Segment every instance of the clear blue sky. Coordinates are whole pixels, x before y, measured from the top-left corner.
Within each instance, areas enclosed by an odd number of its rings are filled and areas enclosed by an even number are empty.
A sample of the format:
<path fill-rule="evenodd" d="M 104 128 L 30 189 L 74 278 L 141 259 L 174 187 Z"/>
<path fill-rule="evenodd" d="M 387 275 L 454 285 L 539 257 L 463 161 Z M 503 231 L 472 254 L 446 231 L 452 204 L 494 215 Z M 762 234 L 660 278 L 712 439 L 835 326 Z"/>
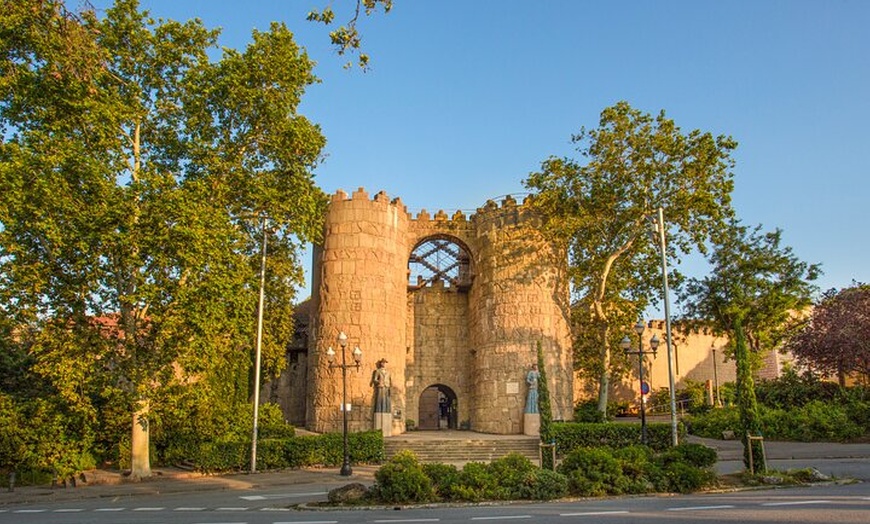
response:
<path fill-rule="evenodd" d="M 461 0 L 395 0 L 393 12 L 360 21 L 365 51 L 373 58 L 370 72 L 346 71 L 330 46 L 325 27 L 304 21 L 307 11 L 327 5 L 329 0 L 142 0 L 153 16 L 177 19 L 201 18 L 207 26 L 224 28 L 220 45 L 243 49 L 254 27 L 265 31 L 273 20 L 285 21 L 317 64 L 316 73 L 323 81 L 308 91 L 301 112 L 321 125 L 328 142 L 326 160 L 316 173 L 319 184 L 328 192 L 364 186 L 373 196 L 379 189 L 403 200 L 411 210 L 472 210 L 503 194 L 523 192 L 522 180 L 548 156 L 573 154 L 568 138 L 582 126 L 595 127 L 602 109 L 622 99 L 653 115 L 662 109 L 685 131 L 697 128 L 737 139 L 734 204 L 744 223 L 783 228 L 785 240 L 804 261 L 823 263 L 822 288 L 849 286 L 853 279 L 870 283 L 870 49 L 870 2 L 862 0 L 699 1 Z M 349 18 L 351 0 L 333 0 L 340 21 Z M 92 0 L 99 9 L 111 0 Z"/>

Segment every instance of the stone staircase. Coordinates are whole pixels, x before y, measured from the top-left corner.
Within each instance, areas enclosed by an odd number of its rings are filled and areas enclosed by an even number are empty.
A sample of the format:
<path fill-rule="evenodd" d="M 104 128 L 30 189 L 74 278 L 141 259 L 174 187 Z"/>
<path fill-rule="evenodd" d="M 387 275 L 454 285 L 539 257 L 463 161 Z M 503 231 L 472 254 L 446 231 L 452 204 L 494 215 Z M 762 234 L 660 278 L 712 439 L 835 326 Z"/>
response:
<path fill-rule="evenodd" d="M 385 438 L 385 452 L 388 459 L 402 450 L 409 450 L 415 453 L 421 462 L 440 462 L 460 465 L 469 462 L 488 462 L 512 453 L 518 453 L 528 458 L 535 464 L 539 464 L 539 438 L 520 435 L 488 435 L 471 432 L 450 432 L 454 434 L 442 436 L 437 430 L 430 432 L 416 432 Z"/>

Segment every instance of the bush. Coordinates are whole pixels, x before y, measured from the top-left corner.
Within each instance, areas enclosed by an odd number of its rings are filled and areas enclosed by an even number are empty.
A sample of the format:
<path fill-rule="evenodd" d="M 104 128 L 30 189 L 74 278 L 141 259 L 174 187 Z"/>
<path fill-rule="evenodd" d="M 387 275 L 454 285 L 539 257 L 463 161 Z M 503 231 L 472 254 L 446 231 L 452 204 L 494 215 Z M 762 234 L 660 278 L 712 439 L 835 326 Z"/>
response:
<path fill-rule="evenodd" d="M 509 499 L 518 498 L 522 498 L 521 493 L 523 484 L 527 476 L 536 468 L 529 459 L 522 455 L 515 453 L 511 454 L 493 461 L 489 464 L 488 468 L 498 486 L 499 492 L 505 498 Z"/>
<path fill-rule="evenodd" d="M 535 468 L 526 473 L 517 494 L 519 499 L 540 500 L 551 500 L 563 497 L 568 494 L 568 479 L 563 474 L 547 469 L 539 468 Z"/>
<path fill-rule="evenodd" d="M 476 462 L 469 462 L 464 465 L 460 473 L 460 481 L 455 491 L 455 495 L 457 499 L 475 502 L 483 500 L 498 500 L 508 498 L 506 493 L 500 490 L 499 484 L 496 478 L 492 473 L 487 464 Z"/>
<path fill-rule="evenodd" d="M 657 478 L 662 479 L 666 479 L 666 483 L 656 485 L 657 491 L 674 491 L 680 493 L 690 493 L 698 490 L 714 482 L 715 482 L 715 475 L 711 470 L 699 468 L 686 463 L 675 461 L 667 464 L 663 467 L 664 475 Z"/>
<path fill-rule="evenodd" d="M 568 478 L 569 488 L 572 493 L 581 496 L 601 496 L 609 494 L 623 494 L 631 482 L 623 475 L 620 463 L 608 448 L 579 448 L 568 454 L 560 466 L 559 471 Z"/>
<path fill-rule="evenodd" d="M 424 474 L 430 479 L 434 492 L 436 498 L 442 500 L 452 500 L 454 497 L 454 491 L 460 482 L 460 471 L 454 466 L 449 464 L 435 463 L 427 463 L 422 465 Z"/>
<path fill-rule="evenodd" d="M 576 448 L 606 446 L 617 448 L 635 445 L 640 443 L 641 429 L 639 424 L 591 423 L 553 423 L 551 432 L 555 441 L 558 455 L 562 456 Z M 648 423 L 647 428 L 647 441 L 649 446 L 656 450 L 662 450 L 670 447 L 672 441 L 670 424 L 664 423 Z M 680 424 L 678 428 L 679 433 L 678 438 L 682 441 L 686 435 L 685 425 Z"/>
<path fill-rule="evenodd" d="M 605 414 L 598 410 L 598 405 L 596 400 L 588 400 L 575 404 L 573 422 L 598 423 L 602 423 L 607 421 L 612 412 L 608 408 L 608 413 Z"/>
<path fill-rule="evenodd" d="M 859 423 L 861 415 L 861 402 L 843 405 L 815 400 L 791 409 L 772 408 L 761 406 L 759 412 L 763 434 L 768 440 L 811 441 L 848 441 L 860 438 L 868 433 L 868 428 Z M 722 438 L 723 431 L 733 431 L 736 435 L 740 436 L 739 416 L 736 408 L 722 408 L 685 418 L 692 434 L 708 438 Z"/>
<path fill-rule="evenodd" d="M 717 460 L 717 454 L 716 450 L 701 444 L 691 443 L 681 443 L 670 451 L 678 457 L 678 460 L 696 468 L 706 469 L 714 466 Z"/>
<path fill-rule="evenodd" d="M 421 503 L 431 501 L 434 497 L 434 491 L 431 481 L 413 453 L 409 451 L 402 451 L 393 457 L 374 474 L 376 482 L 371 493 L 383 502 L 392 503 Z"/>

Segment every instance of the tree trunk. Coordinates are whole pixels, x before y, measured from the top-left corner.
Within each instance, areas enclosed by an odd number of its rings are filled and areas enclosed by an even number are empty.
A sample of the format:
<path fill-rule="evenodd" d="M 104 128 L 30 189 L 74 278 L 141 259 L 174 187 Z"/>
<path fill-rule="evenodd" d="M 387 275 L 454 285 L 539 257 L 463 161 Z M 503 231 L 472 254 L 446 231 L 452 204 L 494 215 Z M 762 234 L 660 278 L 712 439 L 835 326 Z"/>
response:
<path fill-rule="evenodd" d="M 140 401 L 133 415 L 133 419 L 131 439 L 131 478 L 138 479 L 146 478 L 151 476 L 150 457 L 150 431 L 148 419 L 148 405 L 147 401 Z"/>
<path fill-rule="evenodd" d="M 601 362 L 602 366 L 601 375 L 599 379 L 598 411 L 604 415 L 605 421 L 607 416 L 607 408 L 609 400 L 609 393 L 611 358 L 611 353 L 608 341 L 609 339 L 609 328 L 605 321 L 601 328 Z"/>
<path fill-rule="evenodd" d="M 761 437 L 760 423 L 750 360 L 749 350 L 742 324 L 742 319 L 734 319 L 733 325 L 735 344 L 735 351 L 737 390 L 739 414 L 741 425 L 741 438 L 744 448 L 744 463 L 747 468 L 751 465 L 756 472 L 764 472 L 766 468 L 761 442 L 757 440 L 751 440 L 748 436 Z M 750 462 L 750 453 L 753 457 Z"/>

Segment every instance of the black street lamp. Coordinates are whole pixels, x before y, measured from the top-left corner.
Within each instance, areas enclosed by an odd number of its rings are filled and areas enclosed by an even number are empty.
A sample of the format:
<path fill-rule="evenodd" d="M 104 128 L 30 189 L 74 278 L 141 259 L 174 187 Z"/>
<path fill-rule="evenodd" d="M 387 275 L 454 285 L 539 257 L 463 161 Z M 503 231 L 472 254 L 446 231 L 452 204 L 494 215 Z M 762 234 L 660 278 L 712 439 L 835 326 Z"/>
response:
<path fill-rule="evenodd" d="M 352 353 L 354 361 L 354 364 L 347 364 L 346 357 L 347 336 L 344 332 L 340 332 L 337 339 L 341 349 L 341 364 L 335 363 L 335 352 L 330 345 L 326 354 L 330 369 L 339 368 L 342 370 L 342 406 L 341 406 L 343 417 L 343 463 L 340 471 L 340 475 L 349 477 L 352 473 L 349 457 L 348 440 L 348 415 L 349 407 L 347 403 L 347 369 L 352 366 L 359 370 L 362 353 L 359 347 L 355 347 Z"/>
<path fill-rule="evenodd" d="M 620 345 L 626 355 L 638 355 L 639 365 L 639 374 L 641 401 L 640 400 L 641 422 L 641 443 L 647 445 L 647 438 L 645 408 L 644 377 L 644 355 L 652 353 L 655 357 L 660 342 L 657 335 L 654 335 L 650 341 L 651 351 L 644 351 L 642 337 L 645 327 L 644 323 L 640 320 L 633 327 L 639 338 L 639 347 L 636 351 L 630 350 L 631 342 L 627 334 L 621 341 Z"/>

